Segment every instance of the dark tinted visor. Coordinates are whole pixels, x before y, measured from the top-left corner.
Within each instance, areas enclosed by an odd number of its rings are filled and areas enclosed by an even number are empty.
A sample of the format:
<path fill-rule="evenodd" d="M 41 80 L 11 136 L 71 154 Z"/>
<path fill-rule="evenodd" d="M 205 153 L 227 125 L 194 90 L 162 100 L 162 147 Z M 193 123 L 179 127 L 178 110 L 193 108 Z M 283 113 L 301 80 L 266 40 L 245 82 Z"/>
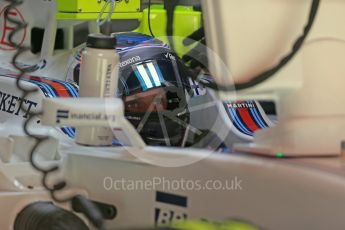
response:
<path fill-rule="evenodd" d="M 144 92 L 137 93 L 129 96 L 123 96 L 124 106 L 125 104 L 125 111 L 135 113 L 156 112 L 160 112 L 166 110 L 167 108 L 167 104 L 168 102 L 166 93 L 164 89 L 162 88 L 157 88 Z"/>

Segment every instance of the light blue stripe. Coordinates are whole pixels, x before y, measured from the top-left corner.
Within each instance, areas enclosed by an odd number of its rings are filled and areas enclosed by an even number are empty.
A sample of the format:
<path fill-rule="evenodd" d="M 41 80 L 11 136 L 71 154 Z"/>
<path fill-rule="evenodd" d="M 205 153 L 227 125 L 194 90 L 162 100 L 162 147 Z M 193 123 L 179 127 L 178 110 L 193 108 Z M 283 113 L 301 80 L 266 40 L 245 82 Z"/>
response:
<path fill-rule="evenodd" d="M 71 135 L 70 137 L 73 138 L 75 137 L 75 130 L 74 132 L 73 128 L 69 127 L 66 129 L 68 129 Z"/>
<path fill-rule="evenodd" d="M 251 134 L 252 132 L 246 128 L 238 117 L 235 109 L 230 109 L 231 115 L 232 113 L 233 118 L 238 126 L 242 129 L 242 131 L 248 134 Z"/>
<path fill-rule="evenodd" d="M 240 128 L 242 132 L 248 135 L 252 136 L 253 134 L 252 132 L 247 129 L 246 129 L 238 118 L 235 110 L 230 108 L 229 107 L 230 115 L 231 113 L 233 119 Z"/>
<path fill-rule="evenodd" d="M 145 68 L 149 74 L 150 77 L 156 87 L 160 87 L 161 85 L 161 80 L 159 76 L 153 63 L 147 63 L 145 67 Z"/>
<path fill-rule="evenodd" d="M 73 97 L 78 97 L 78 95 L 76 93 L 75 89 L 68 84 L 69 83 L 61 82 L 57 82 L 65 86 L 71 93 Z"/>
<path fill-rule="evenodd" d="M 56 93 L 52 90 L 50 86 L 48 86 L 44 83 L 38 82 L 37 80 L 36 84 L 41 86 L 53 97 L 57 97 Z"/>
<path fill-rule="evenodd" d="M 78 97 L 78 94 L 74 87 L 73 87 L 67 83 L 65 82 L 57 82 L 63 84 L 65 86 L 69 89 L 73 96 L 74 97 Z"/>
<path fill-rule="evenodd" d="M 256 110 L 257 109 L 252 108 L 250 109 L 252 113 L 254 116 L 255 121 L 259 124 L 260 128 L 267 128 L 267 127 L 262 121 Z"/>
<path fill-rule="evenodd" d="M 50 88 L 47 89 L 45 85 L 40 82 L 32 80 L 28 81 L 36 85 L 37 86 L 46 93 L 51 94 L 52 94 L 49 89 Z"/>
<path fill-rule="evenodd" d="M 47 84 L 37 81 L 34 80 L 30 80 L 30 81 L 36 83 L 34 84 L 41 85 L 46 91 L 50 92 L 50 93 L 52 97 L 57 97 L 57 96 L 54 91 L 50 88 L 51 86 Z M 63 127 L 65 128 L 61 128 L 61 131 L 70 137 L 73 138 L 75 137 L 75 133 L 74 133 L 72 128 L 68 127 Z"/>
<path fill-rule="evenodd" d="M 165 81 L 165 80 L 159 68 L 158 69 L 155 63 L 154 66 L 156 70 L 156 72 L 157 72 L 161 82 L 164 83 Z"/>
<path fill-rule="evenodd" d="M 71 138 L 75 138 L 76 131 L 72 128 L 71 127 L 67 127 L 69 130 L 71 134 Z"/>
<path fill-rule="evenodd" d="M 76 137 L 75 136 L 74 132 L 73 132 L 72 128 L 66 127 L 61 128 L 61 130 L 67 135 L 72 138 Z"/>
<path fill-rule="evenodd" d="M 43 87 L 47 92 L 51 94 L 52 97 L 57 97 L 56 93 L 50 88 L 52 87 L 44 83 L 38 81 L 32 80 L 29 81 L 32 82 L 38 85 L 39 87 L 39 85 Z"/>
<path fill-rule="evenodd" d="M 123 144 L 119 141 L 117 139 L 113 139 L 112 145 L 119 146 L 123 146 Z"/>
<path fill-rule="evenodd" d="M 140 75 L 144 81 L 148 89 L 153 88 L 154 86 L 154 85 L 147 72 L 144 66 L 145 65 L 139 65 L 136 67 L 139 72 Z"/>
<path fill-rule="evenodd" d="M 141 84 L 142 89 L 143 87 L 143 91 L 147 91 L 148 87 L 147 89 L 147 86 L 141 76 L 138 70 L 135 70 L 135 74 L 140 82 Z"/>
<path fill-rule="evenodd" d="M 149 67 L 144 66 L 144 68 L 150 79 L 151 83 L 153 86 L 154 87 L 160 86 L 161 85 L 157 85 L 153 78 L 149 69 L 147 68 Z"/>

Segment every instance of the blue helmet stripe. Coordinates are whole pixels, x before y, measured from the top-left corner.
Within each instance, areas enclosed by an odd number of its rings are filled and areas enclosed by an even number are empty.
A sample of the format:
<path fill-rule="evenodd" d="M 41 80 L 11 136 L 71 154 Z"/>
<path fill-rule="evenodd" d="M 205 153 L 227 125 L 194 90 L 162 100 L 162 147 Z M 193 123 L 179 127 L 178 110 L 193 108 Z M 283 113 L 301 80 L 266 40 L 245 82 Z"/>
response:
<path fill-rule="evenodd" d="M 134 71 L 136 76 L 140 83 L 143 90 L 143 91 L 147 91 L 148 87 L 147 89 L 147 86 L 141 76 L 138 70 L 136 70 Z"/>
<path fill-rule="evenodd" d="M 237 127 L 239 127 L 240 131 L 245 134 L 252 136 L 253 136 L 253 133 L 246 128 L 241 122 L 238 118 L 235 110 L 231 108 L 229 108 L 229 111 L 233 121 L 234 121 Z"/>

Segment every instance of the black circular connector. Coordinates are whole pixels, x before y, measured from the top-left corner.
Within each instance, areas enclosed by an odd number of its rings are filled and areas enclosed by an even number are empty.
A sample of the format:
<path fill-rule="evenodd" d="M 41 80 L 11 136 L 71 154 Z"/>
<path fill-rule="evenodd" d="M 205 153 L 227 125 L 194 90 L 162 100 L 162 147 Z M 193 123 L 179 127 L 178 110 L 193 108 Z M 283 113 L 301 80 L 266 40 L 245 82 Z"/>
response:
<path fill-rule="evenodd" d="M 88 37 L 86 45 L 88 48 L 101 49 L 115 49 L 117 44 L 117 41 L 115 37 L 109 36 L 102 34 L 90 34 Z"/>
<path fill-rule="evenodd" d="M 17 216 L 14 225 L 14 230 L 90 230 L 87 226 L 78 216 L 71 212 L 56 206 L 50 202 L 35 202 L 25 207 Z"/>

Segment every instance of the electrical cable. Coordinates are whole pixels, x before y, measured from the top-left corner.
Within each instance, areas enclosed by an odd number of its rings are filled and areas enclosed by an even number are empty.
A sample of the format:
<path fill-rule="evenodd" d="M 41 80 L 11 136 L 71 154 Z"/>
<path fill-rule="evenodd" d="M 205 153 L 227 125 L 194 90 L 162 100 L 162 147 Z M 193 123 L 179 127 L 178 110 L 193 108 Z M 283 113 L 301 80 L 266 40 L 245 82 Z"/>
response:
<path fill-rule="evenodd" d="M 296 55 L 302 47 L 307 37 L 310 33 L 311 29 L 315 22 L 315 20 L 320 4 L 320 0 L 313 0 L 311 6 L 310 12 L 307 24 L 304 28 L 303 33 L 294 43 L 291 52 L 284 56 L 279 63 L 275 66 L 253 77 L 247 82 L 243 83 L 239 83 L 232 85 L 228 86 L 218 85 L 216 83 L 204 82 L 200 79 L 199 79 L 197 74 L 191 75 L 193 79 L 208 88 L 210 88 L 216 91 L 222 91 L 226 92 L 243 90 L 254 87 L 264 82 L 272 77 L 287 65 Z"/>
<path fill-rule="evenodd" d="M 99 27 L 103 25 L 104 23 L 112 21 L 111 20 L 112 15 L 115 11 L 116 7 L 116 0 L 105 0 L 106 2 L 100 12 L 97 19 L 96 18 L 96 23 Z M 106 18 L 103 20 L 102 21 L 102 17 L 105 12 L 108 5 L 110 5 L 110 9 L 108 13 Z"/>
<path fill-rule="evenodd" d="M 218 91 L 230 92 L 238 90 L 242 90 L 250 88 L 255 86 L 267 80 L 273 76 L 289 63 L 295 56 L 301 48 L 310 32 L 311 29 L 314 24 L 315 20 L 320 4 L 320 0 L 313 0 L 309 16 L 308 21 L 303 31 L 303 34 L 297 39 L 292 48 L 292 51 L 281 60 L 278 65 L 254 77 L 249 81 L 245 83 L 242 83 L 229 86 L 223 86 L 218 84 L 214 81 L 210 81 L 209 79 L 205 79 L 200 73 L 193 71 L 189 68 L 180 68 L 181 71 L 185 71 L 185 74 L 191 77 L 192 79 L 205 87 Z M 194 38 L 202 38 L 201 33 L 204 32 L 202 28 L 191 35 L 193 39 Z M 180 66 L 185 66 L 182 60 L 178 59 L 177 61 Z M 189 45 L 191 41 L 186 40 L 184 45 Z M 206 131 L 207 136 L 212 131 Z"/>
<path fill-rule="evenodd" d="M 164 0 L 164 6 L 166 10 L 167 14 L 167 24 L 166 33 L 168 37 L 170 48 L 173 50 L 175 50 L 174 39 L 173 40 L 174 31 L 173 27 L 174 17 L 174 13 L 179 0 Z"/>
<path fill-rule="evenodd" d="M 20 109 L 29 115 L 23 126 L 24 132 L 27 136 L 32 138 L 36 141 L 30 152 L 29 161 L 33 168 L 42 173 L 42 186 L 50 193 L 51 197 L 55 202 L 60 203 L 71 202 L 76 200 L 83 204 L 82 210 L 84 214 L 97 229 L 103 230 L 103 218 L 95 204 L 83 196 L 78 195 L 62 199 L 57 197 L 56 193 L 67 187 L 67 181 L 61 181 L 51 187 L 48 184 L 48 176 L 52 173 L 59 171 L 59 165 L 55 165 L 47 168 L 41 166 L 35 162 L 34 157 L 37 149 L 51 137 L 45 136 L 35 134 L 29 131 L 29 125 L 32 120 L 43 115 L 43 111 L 37 112 L 28 111 L 24 106 L 23 99 L 20 103 Z M 33 72 L 38 68 L 35 68 L 36 65 L 24 67 L 17 61 L 21 55 L 30 50 L 30 47 L 25 47 L 15 42 L 14 38 L 16 34 L 24 30 L 28 26 L 27 23 L 19 21 L 12 17 L 10 12 L 23 3 L 23 0 L 4 0 L 10 3 L 6 7 L 4 13 L 6 20 L 14 24 L 15 28 L 8 35 L 9 44 L 15 48 L 16 52 L 12 59 L 12 64 L 15 69 L 19 71 L 19 74 L 16 80 L 16 86 L 22 93 L 21 98 L 28 98 L 29 95 L 36 93 L 38 89 L 33 87 L 29 88 L 22 85 L 22 79 L 28 74 Z"/>
<path fill-rule="evenodd" d="M 150 33 L 152 37 L 156 37 L 155 36 L 152 30 L 151 23 L 151 0 L 149 0 L 148 5 L 148 25 Z"/>

